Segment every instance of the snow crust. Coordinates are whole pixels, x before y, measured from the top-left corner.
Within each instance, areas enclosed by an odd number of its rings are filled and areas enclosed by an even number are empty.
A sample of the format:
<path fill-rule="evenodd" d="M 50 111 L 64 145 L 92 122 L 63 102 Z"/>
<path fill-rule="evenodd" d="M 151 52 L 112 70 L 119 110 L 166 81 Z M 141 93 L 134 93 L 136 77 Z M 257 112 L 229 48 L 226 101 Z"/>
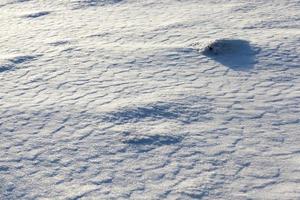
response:
<path fill-rule="evenodd" d="M 300 0 L 272 0 L 256 1 L 232 0 L 146 0 L 142 1 L 132 0 L 0 0 L 0 7 L 0 174 L 0 200 L 67 199 L 214 199 L 262 199 L 283 200 L 300 199 L 300 19 Z"/>

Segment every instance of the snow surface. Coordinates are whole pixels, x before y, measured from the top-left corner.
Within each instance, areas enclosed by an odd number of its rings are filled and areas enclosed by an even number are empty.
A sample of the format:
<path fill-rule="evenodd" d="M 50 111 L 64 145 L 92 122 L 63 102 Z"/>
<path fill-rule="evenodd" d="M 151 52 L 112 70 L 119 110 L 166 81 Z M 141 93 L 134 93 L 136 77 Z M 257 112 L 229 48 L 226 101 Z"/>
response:
<path fill-rule="evenodd" d="M 279 199 L 283 200 L 300 199 L 300 23 L 300 0 L 142 0 L 0 0 L 0 140 L 0 200 L 39 199 L 193 199 Z"/>

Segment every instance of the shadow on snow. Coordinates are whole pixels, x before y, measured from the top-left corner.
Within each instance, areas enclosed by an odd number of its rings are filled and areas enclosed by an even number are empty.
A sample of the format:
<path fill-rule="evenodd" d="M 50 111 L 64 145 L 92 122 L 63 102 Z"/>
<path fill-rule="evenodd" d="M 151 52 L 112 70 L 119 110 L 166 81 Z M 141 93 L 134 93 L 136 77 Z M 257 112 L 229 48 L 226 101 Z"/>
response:
<path fill-rule="evenodd" d="M 235 39 L 221 39 L 213 42 L 208 45 L 203 49 L 202 54 L 220 63 L 225 66 L 230 68 L 234 70 L 243 71 L 251 70 L 254 66 L 256 62 L 256 55 L 260 50 L 259 48 L 251 46 L 249 42 L 250 41 L 245 40 Z"/>

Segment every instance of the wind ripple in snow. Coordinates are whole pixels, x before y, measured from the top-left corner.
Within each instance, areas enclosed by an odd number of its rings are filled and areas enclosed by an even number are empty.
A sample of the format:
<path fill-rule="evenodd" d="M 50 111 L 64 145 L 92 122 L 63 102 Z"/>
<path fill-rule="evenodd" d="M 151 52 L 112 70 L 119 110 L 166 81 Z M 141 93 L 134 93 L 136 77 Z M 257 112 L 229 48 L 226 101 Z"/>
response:
<path fill-rule="evenodd" d="M 150 135 L 148 136 L 136 136 L 128 139 L 124 141 L 124 143 L 129 145 L 133 150 L 136 150 L 140 152 L 146 152 L 158 147 L 168 145 L 174 145 L 181 142 L 183 139 L 183 137 L 168 135 Z"/>
<path fill-rule="evenodd" d="M 7 1 L 4 0 L 4 2 L 2 1 L 1 0 L 0 8 L 5 6 L 18 3 L 28 2 L 31 0 L 5 0 Z"/>
<path fill-rule="evenodd" d="M 0 73 L 3 72 L 11 70 L 13 67 L 13 65 L 7 64 L 0 64 Z"/>
<path fill-rule="evenodd" d="M 135 123 L 140 121 L 165 120 L 174 120 L 179 121 L 183 123 L 190 123 L 196 121 L 206 121 L 211 119 L 209 115 L 211 108 L 209 105 L 201 105 L 197 107 L 181 103 L 161 102 L 157 102 L 159 103 L 149 104 L 144 106 L 132 107 L 126 107 L 118 111 L 114 111 L 108 114 L 104 117 L 104 121 L 106 121 L 123 124 L 124 123 Z"/>
<path fill-rule="evenodd" d="M 39 56 L 29 55 L 12 55 L 10 56 L 5 56 L 1 58 L 0 59 L 0 73 L 3 72 L 11 70 L 15 68 L 16 68 L 17 65 L 27 62 L 31 61 L 37 58 Z"/>
<path fill-rule="evenodd" d="M 38 11 L 40 12 L 36 12 L 22 15 L 23 18 L 36 18 L 44 16 L 50 14 L 50 12 L 48 11 Z"/>
<path fill-rule="evenodd" d="M 242 2 L 230 1 L 156 1 L 152 0 L 136 1 L 88 1 L 80 0 L 42 1 L 0 0 L 1 13 L 0 22 L 2 26 L 0 66 L 2 65 L 0 99 L 0 199 L 182 199 L 299 199 L 299 154 L 299 135 L 299 72 L 300 54 L 297 19 L 299 11 L 296 0 Z M 237 45 L 238 51 L 222 51 L 217 55 L 211 52 L 206 56 L 200 54 L 197 47 L 189 48 L 189 44 L 202 40 L 241 37 L 252 42 L 245 48 L 251 51 L 256 43 L 263 50 L 256 54 L 248 54 Z M 28 14 L 48 10 L 55 11 L 54 15 L 25 19 L 18 14 Z M 242 53 L 252 64 L 244 65 L 244 72 L 234 67 Z M 10 53 L 21 53 L 21 55 L 5 56 Z M 39 51 L 44 57 L 35 56 Z M 69 10 L 77 7 L 83 10 Z"/>
<path fill-rule="evenodd" d="M 120 2 L 123 0 L 76 0 L 71 2 L 77 7 L 75 8 L 82 8 L 92 6 L 102 6 L 115 4 Z"/>

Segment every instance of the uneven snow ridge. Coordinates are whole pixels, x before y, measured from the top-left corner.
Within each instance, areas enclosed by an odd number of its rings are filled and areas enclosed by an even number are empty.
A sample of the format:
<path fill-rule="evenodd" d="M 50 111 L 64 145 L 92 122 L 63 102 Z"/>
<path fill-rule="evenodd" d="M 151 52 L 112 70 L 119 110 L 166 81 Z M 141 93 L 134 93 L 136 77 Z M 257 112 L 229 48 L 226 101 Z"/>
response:
<path fill-rule="evenodd" d="M 300 0 L 267 0 L 263 1 L 225 0 L 146 0 L 142 1 L 132 0 L 1 0 L 0 5 L 0 81 L 0 200 L 67 199 L 144 199 L 151 200 L 168 199 L 172 200 L 205 199 L 245 199 L 300 200 Z"/>

